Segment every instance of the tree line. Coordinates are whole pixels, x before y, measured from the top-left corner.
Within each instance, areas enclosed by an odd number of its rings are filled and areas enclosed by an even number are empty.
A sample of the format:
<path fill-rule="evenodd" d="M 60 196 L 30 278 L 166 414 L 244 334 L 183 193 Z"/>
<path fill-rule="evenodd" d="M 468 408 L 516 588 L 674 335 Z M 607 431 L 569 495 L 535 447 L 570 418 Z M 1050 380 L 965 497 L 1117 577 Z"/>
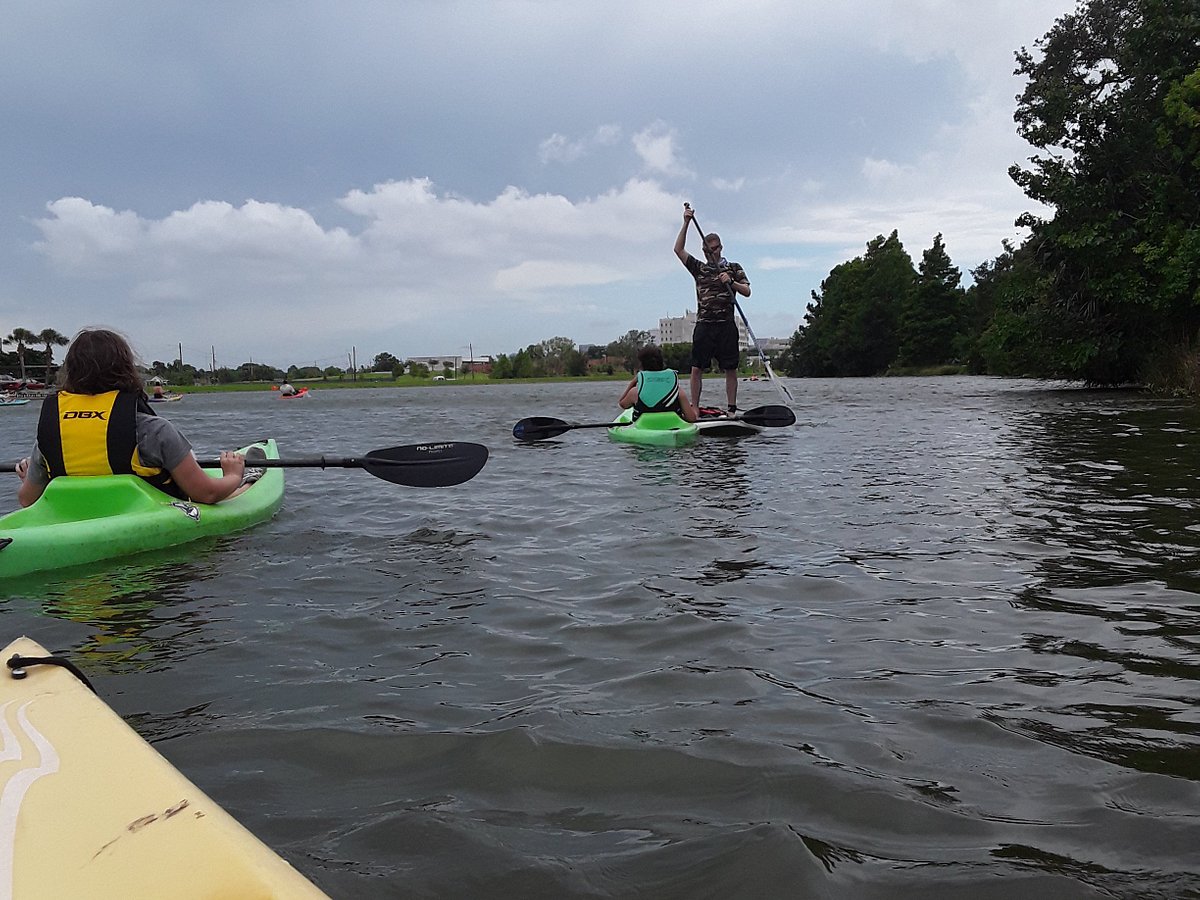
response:
<path fill-rule="evenodd" d="M 564 337 L 554 337 L 526 347 L 512 355 L 500 354 L 493 361 L 491 376 L 500 379 L 560 376 L 587 376 L 596 370 L 611 375 L 618 371 L 633 372 L 636 366 L 638 350 L 653 341 L 652 334 L 643 330 L 632 330 L 605 345 L 593 345 L 584 350 L 579 349 L 572 339 Z M 690 366 L 691 344 L 667 344 L 662 347 L 666 367 L 683 370 Z"/>
<path fill-rule="evenodd" d="M 53 364 L 53 352 L 55 347 L 68 345 L 70 339 L 53 329 L 48 328 L 37 332 L 24 328 L 14 328 L 7 336 L 0 336 L 0 368 L 13 369 L 22 381 L 34 380 L 29 370 L 41 369 L 45 380 L 50 381 Z M 7 345 L 12 345 L 14 350 L 6 352 L 2 349 Z"/>
<path fill-rule="evenodd" d="M 1008 173 L 1027 195 L 1053 211 L 1045 217 L 1027 213 L 1015 222 L 1030 232 L 1019 246 L 1005 241 L 1002 254 L 972 270 L 973 284 L 964 291 L 938 234 L 915 268 L 895 232 L 868 242 L 864 255 L 835 267 L 812 295 L 812 303 L 777 367 L 792 376 L 873 375 L 947 365 L 978 373 L 1059 378 L 1099 385 L 1134 384 L 1200 393 L 1200 5 L 1194 0 L 1080 0 L 1074 13 L 1062 16 L 1031 50 L 1018 50 L 1016 72 L 1028 79 L 1014 114 L 1018 132 L 1037 150 L 1027 166 L 1013 165 Z"/>

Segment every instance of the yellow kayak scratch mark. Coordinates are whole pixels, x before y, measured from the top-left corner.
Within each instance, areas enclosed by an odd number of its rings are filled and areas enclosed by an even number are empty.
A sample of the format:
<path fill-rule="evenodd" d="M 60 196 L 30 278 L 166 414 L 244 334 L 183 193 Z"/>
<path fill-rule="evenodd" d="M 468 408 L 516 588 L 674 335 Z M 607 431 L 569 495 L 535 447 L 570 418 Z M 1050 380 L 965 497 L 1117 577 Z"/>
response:
<path fill-rule="evenodd" d="M 180 813 L 190 806 L 190 800 L 183 799 L 164 810 L 162 813 L 151 813 L 134 820 L 127 825 L 125 830 L 130 833 L 135 833 L 160 819 L 166 820 Z M 98 857 L 120 840 L 120 835 L 100 847 L 92 857 L 94 859 Z M 199 809 L 193 811 L 194 818 L 202 818 L 205 814 Z"/>

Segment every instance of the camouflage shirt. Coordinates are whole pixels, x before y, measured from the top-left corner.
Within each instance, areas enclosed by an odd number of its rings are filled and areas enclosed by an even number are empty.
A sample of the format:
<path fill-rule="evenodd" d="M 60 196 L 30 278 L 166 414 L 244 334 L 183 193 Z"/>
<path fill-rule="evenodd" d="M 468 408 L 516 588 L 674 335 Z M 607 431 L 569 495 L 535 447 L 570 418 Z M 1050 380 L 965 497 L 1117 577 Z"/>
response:
<path fill-rule="evenodd" d="M 729 270 L 734 282 L 749 283 L 743 268 L 738 263 L 724 262 L 720 268 L 710 263 L 703 263 L 689 254 L 685 266 L 695 279 L 697 299 L 697 322 L 717 323 L 722 322 L 732 322 L 734 318 L 734 298 L 730 288 L 720 282 L 719 277 L 720 270 Z"/>

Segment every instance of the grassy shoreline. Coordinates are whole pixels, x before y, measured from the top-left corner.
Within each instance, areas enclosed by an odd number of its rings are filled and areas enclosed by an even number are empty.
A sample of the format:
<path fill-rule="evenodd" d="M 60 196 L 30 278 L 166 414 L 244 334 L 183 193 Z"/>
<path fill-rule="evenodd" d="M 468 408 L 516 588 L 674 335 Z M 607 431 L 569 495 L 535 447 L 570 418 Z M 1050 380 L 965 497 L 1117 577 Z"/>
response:
<path fill-rule="evenodd" d="M 564 382 L 577 383 L 604 382 L 627 382 L 632 376 L 629 372 L 611 375 L 561 376 L 493 379 L 486 375 L 464 376 L 454 380 L 434 381 L 430 378 L 420 378 L 411 376 L 349 379 L 341 380 L 297 380 L 292 383 L 298 388 L 307 387 L 313 391 L 331 389 L 425 388 L 434 389 L 450 387 Z M 277 383 L 268 381 L 206 385 L 164 385 L 164 389 L 176 393 L 208 393 L 225 392 L 272 391 L 277 388 Z"/>

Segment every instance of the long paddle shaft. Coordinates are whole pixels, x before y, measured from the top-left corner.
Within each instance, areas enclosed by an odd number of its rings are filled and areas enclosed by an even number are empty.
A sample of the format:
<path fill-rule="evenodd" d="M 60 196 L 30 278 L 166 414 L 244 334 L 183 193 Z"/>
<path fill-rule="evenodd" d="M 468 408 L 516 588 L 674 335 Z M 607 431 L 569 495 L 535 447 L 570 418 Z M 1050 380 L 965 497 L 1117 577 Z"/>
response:
<path fill-rule="evenodd" d="M 768 359 L 763 352 L 738 301 L 736 292 L 731 283 L 729 287 L 732 297 L 734 307 L 741 318 L 745 326 L 752 343 L 772 382 L 780 392 L 786 403 L 790 405 L 796 402 L 788 388 L 779 381 Z M 693 213 L 691 220 L 701 237 L 703 248 L 705 236 Z M 685 203 L 685 207 L 690 209 L 690 205 Z"/>
<path fill-rule="evenodd" d="M 284 459 L 247 459 L 247 465 L 258 467 L 360 468 L 385 481 L 415 487 L 435 487 L 456 485 L 471 479 L 482 469 L 488 458 L 488 448 L 482 445 L 464 442 L 438 442 L 385 448 L 371 451 L 362 457 L 319 457 Z M 202 467 L 220 467 L 218 459 L 199 461 Z"/>
<path fill-rule="evenodd" d="M 524 441 L 534 441 L 556 437 L 573 430 L 591 428 L 626 427 L 629 423 L 599 423 L 573 424 L 557 418 L 540 416 L 521 419 L 513 428 L 513 438 Z M 795 413 L 788 407 L 779 405 L 769 405 L 752 409 L 731 417 L 723 417 L 717 421 L 742 421 L 763 427 L 787 427 L 796 423 Z"/>
<path fill-rule="evenodd" d="M 413 487 L 435 487 L 456 485 L 470 480 L 482 469 L 488 458 L 488 448 L 479 444 L 464 442 L 439 442 L 392 447 L 374 450 L 360 457 L 330 457 L 324 456 L 301 458 L 247 459 L 248 467 L 272 468 L 360 468 L 385 481 Z M 220 459 L 198 459 L 199 465 L 204 468 L 220 468 Z M 15 471 L 17 464 L 0 464 L 0 471 Z"/>

